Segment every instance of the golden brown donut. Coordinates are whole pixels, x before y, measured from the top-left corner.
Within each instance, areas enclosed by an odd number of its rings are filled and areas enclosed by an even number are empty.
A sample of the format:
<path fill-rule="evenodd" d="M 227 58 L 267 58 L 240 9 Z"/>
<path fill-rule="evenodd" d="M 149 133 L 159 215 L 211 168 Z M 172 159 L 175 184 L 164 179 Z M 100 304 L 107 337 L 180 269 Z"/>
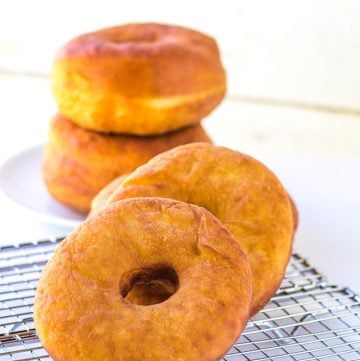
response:
<path fill-rule="evenodd" d="M 61 113 L 83 127 L 96 131 L 146 135 L 160 134 L 197 123 L 217 106 L 224 96 L 226 89 L 226 80 L 217 45 L 213 39 L 199 32 L 181 27 L 149 23 L 113 27 L 82 35 L 70 41 L 59 52 L 54 62 L 52 72 L 52 87 L 54 96 Z"/>
<path fill-rule="evenodd" d="M 155 155 L 178 145 L 198 141 L 210 141 L 202 127 L 198 125 L 187 128 L 161 136 L 145 137 L 118 135 L 107 135 L 86 130 L 74 124 L 58 113 L 51 122 L 48 142 L 45 148 L 43 159 L 43 176 L 48 189 L 52 196 L 59 201 L 81 212 L 85 213 L 89 211 L 92 198 L 107 184 L 118 176 L 132 171 L 149 160 Z"/>
<path fill-rule="evenodd" d="M 252 315 L 259 311 L 268 301 L 278 288 L 282 280 L 291 252 L 294 227 L 293 210 L 287 193 L 275 175 L 261 163 L 247 155 L 232 150 L 203 143 L 195 143 L 178 147 L 160 154 L 128 176 L 111 196 L 107 203 L 111 203 L 125 198 L 149 196 L 175 199 L 202 206 L 214 214 L 232 234 L 247 255 L 253 272 L 253 298 Z"/>
<path fill-rule="evenodd" d="M 245 255 L 231 235 L 211 213 L 200 207 L 172 200 L 156 198 L 138 198 L 119 202 L 87 220 L 63 241 L 43 271 L 37 289 L 34 308 L 35 325 L 40 339 L 52 358 L 58 361 L 105 361 L 143 361 L 147 360 L 170 361 L 219 360 L 237 339 L 246 324 L 251 304 L 251 272 Z M 160 303 L 145 306 L 130 302 L 126 296 L 135 284 L 159 279 L 173 285 L 173 291 L 169 298 Z"/>

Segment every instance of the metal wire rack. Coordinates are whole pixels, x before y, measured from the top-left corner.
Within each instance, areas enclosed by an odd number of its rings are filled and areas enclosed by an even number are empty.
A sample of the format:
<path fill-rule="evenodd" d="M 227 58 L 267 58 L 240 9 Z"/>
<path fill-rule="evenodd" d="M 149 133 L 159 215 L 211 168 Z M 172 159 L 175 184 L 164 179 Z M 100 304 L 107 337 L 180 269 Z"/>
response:
<path fill-rule="evenodd" d="M 341 360 L 349 361 L 360 360 L 360 297 L 347 288 L 327 285 L 326 278 L 298 254 L 294 252 L 284 280 L 278 292 L 261 312 L 251 319 L 242 335 L 223 360 L 230 361 L 257 360 L 277 360 L 281 361 L 294 360 Z M 61 239 L 49 239 L 43 241 L 0 247 L 0 361 L 15 361 L 51 360 L 37 337 L 33 321 L 33 303 L 37 282 L 43 267 Z"/>

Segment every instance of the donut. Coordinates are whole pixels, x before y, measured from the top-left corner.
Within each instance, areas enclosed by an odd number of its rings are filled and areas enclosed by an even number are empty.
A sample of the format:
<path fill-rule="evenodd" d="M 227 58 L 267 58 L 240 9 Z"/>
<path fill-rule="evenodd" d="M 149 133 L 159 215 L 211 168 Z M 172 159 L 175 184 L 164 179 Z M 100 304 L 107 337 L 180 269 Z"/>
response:
<path fill-rule="evenodd" d="M 181 146 L 158 155 L 128 176 L 108 199 L 107 205 L 123 199 L 135 197 L 160 197 L 174 199 L 202 206 L 215 215 L 232 234 L 247 255 L 253 274 L 253 302 L 251 314 L 257 313 L 269 300 L 278 288 L 283 278 L 291 253 L 294 228 L 294 219 L 292 206 L 287 193 L 273 172 L 252 157 L 232 150 L 203 143 L 195 143 Z"/>
<path fill-rule="evenodd" d="M 139 23 L 108 28 L 79 36 L 66 44 L 58 53 L 54 61 L 51 74 L 53 94 L 61 113 L 80 126 L 97 131 L 144 135 L 160 134 L 198 123 L 218 105 L 224 96 L 226 89 L 226 79 L 216 42 L 212 38 L 197 31 L 181 27 L 151 23 Z"/>
<path fill-rule="evenodd" d="M 145 163 L 155 155 L 178 145 L 198 141 L 210 141 L 204 130 L 199 125 L 188 127 L 178 131 L 159 136 L 145 137 L 118 135 L 114 134 L 110 135 L 89 131 L 80 127 L 58 113 L 53 119 L 50 125 L 49 138 L 44 150 L 42 170 L 45 183 L 51 195 L 60 202 L 78 211 L 86 213 L 90 210 L 91 200 L 101 189 L 116 177 L 130 172 Z"/>
<path fill-rule="evenodd" d="M 219 360 L 237 339 L 247 322 L 251 304 L 251 271 L 246 257 L 232 236 L 216 218 L 204 208 L 173 200 L 157 198 L 124 199 L 85 221 L 62 242 L 42 272 L 36 292 L 34 307 L 34 317 L 36 329 L 42 344 L 54 360 L 100 361 L 107 360 L 121 361 L 136 360 L 178 361 L 209 360 Z M 136 283 L 148 283 L 155 280 L 173 285 L 170 295 L 159 303 L 140 305 L 129 300 L 127 296 Z"/>

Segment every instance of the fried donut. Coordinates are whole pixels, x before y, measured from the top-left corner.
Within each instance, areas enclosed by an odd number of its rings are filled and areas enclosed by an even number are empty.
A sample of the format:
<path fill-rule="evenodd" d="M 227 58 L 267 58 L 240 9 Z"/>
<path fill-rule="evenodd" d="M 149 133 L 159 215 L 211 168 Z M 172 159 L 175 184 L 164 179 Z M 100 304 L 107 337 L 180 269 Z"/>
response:
<path fill-rule="evenodd" d="M 148 196 L 161 197 L 175 199 L 202 206 L 214 214 L 232 234 L 247 255 L 253 272 L 253 298 L 252 315 L 259 311 L 268 301 L 278 288 L 282 280 L 291 252 L 294 227 L 293 210 L 287 193 L 275 175 L 261 163 L 251 157 L 232 150 L 203 143 L 195 143 L 174 148 L 157 156 L 128 176 L 110 197 L 107 203 L 112 203 L 125 198 Z"/>
<path fill-rule="evenodd" d="M 226 80 L 217 45 L 213 39 L 199 32 L 181 27 L 149 23 L 113 27 L 82 35 L 70 41 L 59 52 L 54 62 L 52 72 L 52 90 L 60 112 L 81 126 L 95 131 L 147 135 L 160 134 L 197 123 L 220 103 L 226 91 Z"/>
<path fill-rule="evenodd" d="M 81 212 L 88 213 L 92 198 L 107 184 L 118 176 L 132 171 L 149 160 L 155 155 L 178 145 L 192 142 L 203 141 L 208 142 L 210 140 L 201 126 L 193 126 L 161 136 L 145 137 L 118 135 L 107 135 L 86 130 L 76 125 L 58 113 L 53 119 L 50 125 L 50 132 L 48 142 L 45 148 L 43 159 L 43 176 L 50 194 L 59 201 Z"/>
<path fill-rule="evenodd" d="M 137 198 L 119 202 L 87 220 L 63 241 L 43 271 L 37 289 L 34 307 L 34 316 L 37 332 L 45 348 L 54 360 L 98 361 L 109 360 L 120 361 L 161 360 L 168 361 L 219 360 L 237 339 L 247 322 L 251 304 L 251 273 L 247 258 L 231 235 L 213 215 L 203 208 L 173 200 L 157 198 Z M 148 282 L 159 279 L 173 285 L 173 290 L 169 297 L 160 303 L 145 306 L 130 302 L 126 296 L 134 285 L 140 282 Z"/>

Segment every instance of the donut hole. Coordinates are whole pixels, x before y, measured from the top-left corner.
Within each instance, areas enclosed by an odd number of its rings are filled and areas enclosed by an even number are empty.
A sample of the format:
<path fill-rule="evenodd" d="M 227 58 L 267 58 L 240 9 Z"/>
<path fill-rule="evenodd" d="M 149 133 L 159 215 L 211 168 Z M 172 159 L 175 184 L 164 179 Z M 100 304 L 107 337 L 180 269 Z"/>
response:
<path fill-rule="evenodd" d="M 179 284 L 179 280 L 176 272 L 172 267 L 166 266 L 156 266 L 149 268 L 145 268 L 132 272 L 126 277 L 125 282 L 121 282 L 122 286 L 120 288 L 120 294 L 122 298 L 131 303 L 139 305 L 151 305 L 161 303 L 167 300 L 177 291 Z"/>

